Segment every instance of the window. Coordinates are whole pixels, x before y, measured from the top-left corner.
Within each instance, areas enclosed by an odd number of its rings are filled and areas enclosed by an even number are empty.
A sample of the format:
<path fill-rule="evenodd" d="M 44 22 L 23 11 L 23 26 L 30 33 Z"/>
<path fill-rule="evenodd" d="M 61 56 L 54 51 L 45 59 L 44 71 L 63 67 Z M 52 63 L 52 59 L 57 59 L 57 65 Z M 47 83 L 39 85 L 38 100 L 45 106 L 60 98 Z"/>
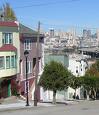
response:
<path fill-rule="evenodd" d="M 4 57 L 0 57 L 0 69 L 4 69 Z"/>
<path fill-rule="evenodd" d="M 31 50 L 31 40 L 30 39 L 26 39 L 24 42 L 24 50 Z"/>
<path fill-rule="evenodd" d="M 12 33 L 3 33 L 3 41 L 2 39 L 3 44 L 12 44 Z"/>
<path fill-rule="evenodd" d="M 78 73 L 78 70 L 76 70 L 76 73 Z"/>
<path fill-rule="evenodd" d="M 6 68 L 9 69 L 10 67 L 10 56 L 6 56 Z"/>
<path fill-rule="evenodd" d="M 33 69 L 36 65 L 36 58 L 33 58 Z"/>
<path fill-rule="evenodd" d="M 76 66 L 76 73 L 78 73 L 78 66 Z"/>
<path fill-rule="evenodd" d="M 11 56 L 11 67 L 14 68 L 16 67 L 16 54 L 15 56 Z"/>
<path fill-rule="evenodd" d="M 11 67 L 14 68 L 15 66 L 15 56 L 11 56 Z"/>
<path fill-rule="evenodd" d="M 32 73 L 32 61 L 28 61 L 27 64 L 27 71 L 28 75 L 30 73 Z"/>

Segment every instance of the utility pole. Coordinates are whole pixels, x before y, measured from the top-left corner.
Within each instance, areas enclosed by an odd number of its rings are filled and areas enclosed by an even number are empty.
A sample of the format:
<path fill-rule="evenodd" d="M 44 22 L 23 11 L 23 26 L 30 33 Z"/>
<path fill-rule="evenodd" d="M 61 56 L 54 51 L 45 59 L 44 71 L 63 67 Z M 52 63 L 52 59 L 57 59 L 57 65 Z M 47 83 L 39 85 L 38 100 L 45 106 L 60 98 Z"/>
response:
<path fill-rule="evenodd" d="M 35 82 L 34 80 L 35 84 L 34 97 L 34 106 L 37 106 L 38 99 L 37 98 L 37 88 L 38 90 L 37 84 L 38 80 L 39 66 L 39 45 L 40 31 L 40 20 L 38 23 L 38 29 L 37 36 L 36 49 L 36 64 L 35 77 Z"/>

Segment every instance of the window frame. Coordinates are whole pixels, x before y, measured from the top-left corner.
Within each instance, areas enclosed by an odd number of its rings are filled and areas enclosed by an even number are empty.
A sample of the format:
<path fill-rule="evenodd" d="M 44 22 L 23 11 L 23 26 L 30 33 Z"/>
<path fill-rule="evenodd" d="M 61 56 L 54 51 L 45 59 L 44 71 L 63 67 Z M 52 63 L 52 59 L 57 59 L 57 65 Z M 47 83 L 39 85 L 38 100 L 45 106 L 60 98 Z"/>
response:
<path fill-rule="evenodd" d="M 25 39 L 24 42 L 24 50 L 31 50 L 31 39 Z"/>
<path fill-rule="evenodd" d="M 5 44 L 13 44 L 13 33 L 9 32 L 8 33 L 6 32 L 2 34 L 3 38 L 2 36 L 2 43 Z"/>
<path fill-rule="evenodd" d="M 3 61 L 3 62 L 2 66 L 3 64 L 2 68 L 0 65 L 0 70 L 4 69 L 5 67 L 5 61 L 4 56 L 0 56 L 1 59 L 2 57 Z"/>
<path fill-rule="evenodd" d="M 10 56 L 6 56 L 6 69 L 10 69 L 11 65 Z M 9 59 L 7 63 L 7 57 Z M 10 65 L 7 65 L 8 64 Z"/>

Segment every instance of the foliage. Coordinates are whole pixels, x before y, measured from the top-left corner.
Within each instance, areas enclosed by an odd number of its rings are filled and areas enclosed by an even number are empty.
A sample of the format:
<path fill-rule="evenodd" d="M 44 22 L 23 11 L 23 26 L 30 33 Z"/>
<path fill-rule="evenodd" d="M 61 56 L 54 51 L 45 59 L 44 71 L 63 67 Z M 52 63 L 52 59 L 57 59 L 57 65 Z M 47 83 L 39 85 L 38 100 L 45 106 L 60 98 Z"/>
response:
<path fill-rule="evenodd" d="M 62 90 L 68 87 L 69 83 L 68 85 L 69 81 L 68 83 L 69 76 L 71 76 L 71 73 L 66 69 L 68 68 L 66 68 L 60 63 L 53 61 L 51 61 L 51 62 L 45 65 L 44 70 L 42 74 L 40 79 L 39 84 L 41 86 L 46 90 L 52 90 L 54 94 L 55 93 L 56 93 L 57 90 Z"/>
<path fill-rule="evenodd" d="M 92 76 L 96 77 L 99 77 L 99 60 L 98 60 L 93 64 L 91 66 L 86 72 L 85 76 L 87 76 L 94 77 Z"/>
<path fill-rule="evenodd" d="M 95 60 L 97 61 L 93 64 L 91 66 L 87 71 L 85 75 L 83 85 L 87 91 L 92 90 L 90 89 L 95 89 L 95 90 L 99 89 L 99 60 Z"/>
<path fill-rule="evenodd" d="M 9 3 L 7 3 L 3 5 L 4 18 L 4 21 L 16 21 L 17 19 L 15 13 L 11 7 Z"/>
<path fill-rule="evenodd" d="M 86 76 L 88 77 L 84 76 L 83 79 L 83 85 L 86 90 L 89 91 L 95 86 L 95 82 L 94 77 L 90 77 Z"/>
<path fill-rule="evenodd" d="M 11 90 L 11 94 L 15 96 L 17 96 L 19 92 L 20 87 L 19 87 L 17 83 L 14 79 L 12 80 L 11 81 L 11 87 L 12 85 Z"/>
<path fill-rule="evenodd" d="M 74 90 L 75 88 L 75 92 L 76 94 L 76 89 L 82 86 L 83 81 L 82 77 L 78 77 L 75 76 L 71 77 L 70 84 L 69 86 L 73 88 Z"/>
<path fill-rule="evenodd" d="M 83 76 L 83 84 L 82 85 L 87 92 L 87 94 L 91 96 L 91 94 L 93 91 L 96 92 L 97 92 L 98 89 L 99 91 L 99 77 L 91 76 L 92 77 L 88 76 Z M 94 97 L 96 96 L 94 92 Z"/>

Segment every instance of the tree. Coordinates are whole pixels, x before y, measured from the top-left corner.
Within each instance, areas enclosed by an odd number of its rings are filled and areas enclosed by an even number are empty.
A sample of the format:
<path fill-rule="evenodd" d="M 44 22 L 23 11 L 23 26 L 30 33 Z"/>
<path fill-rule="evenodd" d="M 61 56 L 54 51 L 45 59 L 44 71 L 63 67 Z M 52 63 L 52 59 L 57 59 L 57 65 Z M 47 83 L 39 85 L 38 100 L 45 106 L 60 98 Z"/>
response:
<path fill-rule="evenodd" d="M 89 95 L 89 91 L 90 91 L 94 90 L 95 94 L 99 89 L 99 60 L 95 60 L 97 61 L 93 64 L 91 66 L 86 72 L 84 79 L 84 84 L 83 84 L 86 90 L 87 90 L 87 94 Z"/>
<path fill-rule="evenodd" d="M 94 92 L 93 96 L 94 96 L 95 99 L 95 95 L 96 83 L 97 79 L 96 78 L 98 77 L 94 77 L 90 76 L 92 77 L 88 76 L 84 76 L 83 79 L 83 86 L 87 94 L 87 99 L 90 97 L 88 96 L 92 97 L 92 92 Z M 98 83 L 99 83 L 99 82 L 98 81 Z"/>
<path fill-rule="evenodd" d="M 57 90 L 61 90 L 59 91 L 63 90 L 68 87 L 68 79 L 70 75 L 71 77 L 71 73 L 66 69 L 68 68 L 66 68 L 60 63 L 53 61 L 51 61 L 51 62 L 45 65 L 44 70 L 42 74 L 40 79 L 39 84 L 41 86 L 46 90 L 52 90 L 53 92 L 53 102 L 55 105 L 56 101 L 56 94 Z"/>
<path fill-rule="evenodd" d="M 81 88 L 82 82 L 82 77 L 80 77 L 72 76 L 69 83 L 70 83 L 69 86 L 73 88 L 75 90 L 75 94 L 74 96 L 76 99 L 76 88 L 77 90 L 80 86 Z"/>
<path fill-rule="evenodd" d="M 99 60 L 98 60 L 93 64 L 91 66 L 86 72 L 85 76 L 88 76 L 93 77 L 94 76 L 99 77 Z"/>
<path fill-rule="evenodd" d="M 16 21 L 17 19 L 16 15 L 15 14 L 15 13 L 11 7 L 9 3 L 7 3 L 3 5 L 4 18 L 4 21 Z"/>

